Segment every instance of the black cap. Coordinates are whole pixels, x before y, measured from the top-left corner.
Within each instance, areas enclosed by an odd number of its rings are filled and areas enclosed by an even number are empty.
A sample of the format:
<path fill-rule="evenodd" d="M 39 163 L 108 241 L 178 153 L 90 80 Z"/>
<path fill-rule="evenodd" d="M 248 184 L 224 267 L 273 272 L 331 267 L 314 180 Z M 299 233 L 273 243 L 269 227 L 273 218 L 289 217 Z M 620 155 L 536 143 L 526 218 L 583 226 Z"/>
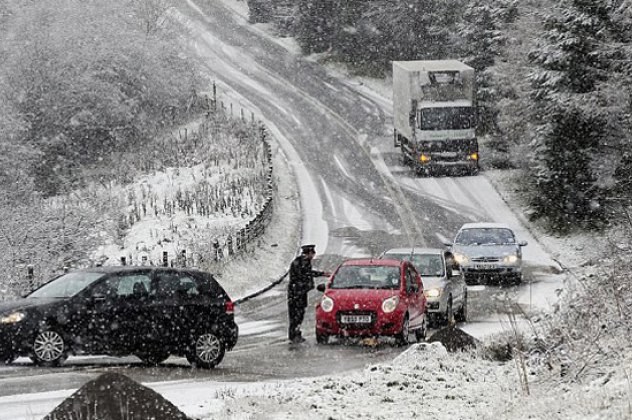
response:
<path fill-rule="evenodd" d="M 304 254 L 310 253 L 311 252 L 315 252 L 315 245 L 311 244 L 312 245 L 305 245 L 301 246 L 302 252 Z"/>

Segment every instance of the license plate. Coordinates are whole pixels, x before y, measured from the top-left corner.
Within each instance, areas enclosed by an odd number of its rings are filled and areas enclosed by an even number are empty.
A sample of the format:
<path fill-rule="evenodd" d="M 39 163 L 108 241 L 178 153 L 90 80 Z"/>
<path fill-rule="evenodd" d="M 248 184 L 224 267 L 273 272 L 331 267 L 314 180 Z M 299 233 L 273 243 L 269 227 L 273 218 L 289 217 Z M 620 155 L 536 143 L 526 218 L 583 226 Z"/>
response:
<path fill-rule="evenodd" d="M 369 315 L 342 315 L 341 318 L 341 322 L 344 323 L 370 323 L 371 321 L 371 316 Z"/>
<path fill-rule="evenodd" d="M 476 270 L 477 269 L 484 269 L 482 270 L 489 269 L 496 269 L 499 267 L 495 264 L 479 264 L 475 265 Z"/>

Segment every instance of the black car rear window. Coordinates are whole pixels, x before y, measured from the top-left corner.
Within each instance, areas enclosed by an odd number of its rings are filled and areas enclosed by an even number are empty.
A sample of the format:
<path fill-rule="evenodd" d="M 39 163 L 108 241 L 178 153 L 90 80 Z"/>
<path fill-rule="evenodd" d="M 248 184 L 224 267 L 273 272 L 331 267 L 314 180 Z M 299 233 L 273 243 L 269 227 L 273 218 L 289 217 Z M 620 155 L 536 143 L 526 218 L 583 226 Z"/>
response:
<path fill-rule="evenodd" d="M 210 297 L 225 300 L 230 300 L 228 295 L 219 283 L 215 280 L 213 276 L 209 274 L 204 274 L 202 277 L 203 284 L 202 285 L 202 290 L 206 292 L 205 288 L 208 290 L 208 294 Z"/>
<path fill-rule="evenodd" d="M 159 272 L 152 283 L 150 291 L 150 295 L 158 297 L 170 297 L 189 298 L 200 295 L 203 295 L 223 300 L 228 300 L 228 296 L 221 286 L 216 282 L 212 276 L 204 273 L 194 272 Z"/>

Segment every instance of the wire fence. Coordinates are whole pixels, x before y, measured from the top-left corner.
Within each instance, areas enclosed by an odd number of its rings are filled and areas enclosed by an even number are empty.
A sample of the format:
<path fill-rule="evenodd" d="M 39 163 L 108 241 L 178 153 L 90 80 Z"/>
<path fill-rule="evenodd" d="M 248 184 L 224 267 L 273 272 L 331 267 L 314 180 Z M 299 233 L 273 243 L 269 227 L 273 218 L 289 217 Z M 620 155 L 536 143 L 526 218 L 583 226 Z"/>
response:
<path fill-rule="evenodd" d="M 274 209 L 274 196 L 273 169 L 271 148 L 267 136 L 265 125 L 261 121 L 256 119 L 254 112 L 250 111 L 249 122 L 259 128 L 259 138 L 264 148 L 264 157 L 267 168 L 264 203 L 260 211 L 242 228 L 223 238 L 223 243 L 218 239 L 214 241 L 215 253 L 214 258 L 215 262 L 235 256 L 246 250 L 248 245 L 261 236 L 271 221 Z M 248 123 L 247 112 L 240 104 L 237 113 L 237 107 L 231 102 L 226 103 L 222 100 L 218 100 L 216 84 L 214 82 L 211 95 L 208 99 L 208 113 L 220 113 L 227 117 L 238 118 L 244 123 Z"/>

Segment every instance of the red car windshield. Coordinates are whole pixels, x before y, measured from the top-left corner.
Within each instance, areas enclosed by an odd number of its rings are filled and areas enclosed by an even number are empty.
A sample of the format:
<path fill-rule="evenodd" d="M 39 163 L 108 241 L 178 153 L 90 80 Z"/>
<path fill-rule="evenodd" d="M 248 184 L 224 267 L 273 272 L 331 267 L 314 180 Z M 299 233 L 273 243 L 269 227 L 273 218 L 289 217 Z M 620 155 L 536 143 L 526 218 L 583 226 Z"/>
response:
<path fill-rule="evenodd" d="M 330 289 L 399 289 L 400 281 L 400 270 L 398 266 L 344 266 L 339 268 L 332 280 L 330 285 Z"/>

